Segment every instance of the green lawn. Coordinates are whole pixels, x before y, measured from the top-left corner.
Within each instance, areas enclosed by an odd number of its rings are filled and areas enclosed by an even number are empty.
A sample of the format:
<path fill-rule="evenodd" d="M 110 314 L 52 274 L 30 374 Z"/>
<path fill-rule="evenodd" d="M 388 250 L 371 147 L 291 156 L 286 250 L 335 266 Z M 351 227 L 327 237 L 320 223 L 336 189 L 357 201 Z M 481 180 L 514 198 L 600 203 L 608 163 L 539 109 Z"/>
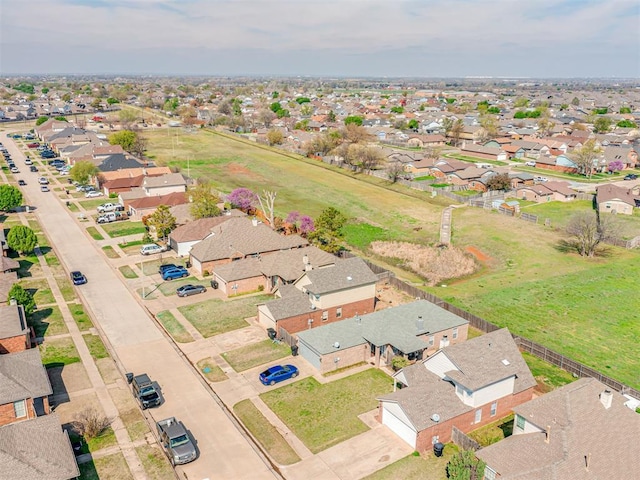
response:
<path fill-rule="evenodd" d="M 445 447 L 442 457 L 436 457 L 431 454 L 423 456 L 409 455 L 362 479 L 363 480 L 447 480 L 446 468 L 447 464 L 450 460 L 459 450 L 455 444 L 449 442 Z"/>
<path fill-rule="evenodd" d="M 212 382 L 218 382 L 223 381 L 228 379 L 227 375 L 223 371 L 215 362 L 210 356 L 197 362 L 196 366 L 197 366 L 200 372 L 204 375 L 206 379 Z"/>
<path fill-rule="evenodd" d="M 115 251 L 113 247 L 109 246 L 103 246 L 102 249 L 106 256 L 109 258 L 113 259 L 120 258 L 120 255 Z"/>
<path fill-rule="evenodd" d="M 255 296 L 237 298 L 233 300 L 226 301 L 222 301 L 215 299 L 180 307 L 179 310 L 205 338 L 207 337 L 249 326 L 245 319 L 256 315 L 256 305 L 264 302 L 273 298 L 271 295 L 257 295 Z"/>
<path fill-rule="evenodd" d="M 274 460 L 277 463 L 281 465 L 289 465 L 300 461 L 299 457 L 290 445 L 286 441 L 279 432 L 263 415 L 249 399 L 240 402 L 233 407 L 234 412 L 243 424 L 247 428 Z"/>
<path fill-rule="evenodd" d="M 146 232 L 146 228 L 142 222 L 123 221 L 119 222 L 115 222 L 101 225 L 103 229 L 111 238 L 125 236 L 136 234 L 142 234 Z"/>
<path fill-rule="evenodd" d="M 293 383 L 260 395 L 262 399 L 288 426 L 313 453 L 317 453 L 366 431 L 368 427 L 356 417 L 361 414 L 376 408 L 378 404 L 375 397 L 392 391 L 392 382 L 390 377 L 378 369 L 369 369 L 364 371 L 326 384 L 321 384 L 311 377 Z"/>
<path fill-rule="evenodd" d="M 541 359 L 533 355 L 526 352 L 523 352 L 522 354 L 531 372 L 538 382 L 538 390 L 545 392 L 547 392 L 572 382 L 576 380 L 576 379 L 572 374 Z"/>
<path fill-rule="evenodd" d="M 129 279 L 139 278 L 138 277 L 137 273 L 128 265 L 124 265 L 124 266 L 119 267 L 119 271 L 120 271 L 124 278 Z"/>
<path fill-rule="evenodd" d="M 29 324 L 33 326 L 37 337 L 48 337 L 61 334 L 68 333 L 68 330 L 66 326 L 60 310 L 57 306 L 52 306 L 40 309 L 33 312 L 29 319 Z"/>
<path fill-rule="evenodd" d="M 80 331 L 86 331 L 93 327 L 92 321 L 91 320 L 85 311 L 83 305 L 75 303 L 72 303 L 67 305 Z"/>
<path fill-rule="evenodd" d="M 175 474 L 161 448 L 157 446 L 143 445 L 135 448 L 137 454 L 144 468 L 147 478 L 151 480 L 175 480 Z"/>
<path fill-rule="evenodd" d="M 477 442 L 483 447 L 486 447 L 495 443 L 511 435 L 513 431 L 514 415 L 512 414 L 504 418 L 468 433 L 468 436 Z"/>
<path fill-rule="evenodd" d="M 90 226 L 86 229 L 89 234 L 94 240 L 103 240 L 104 238 L 100 232 L 98 231 L 96 227 Z"/>
<path fill-rule="evenodd" d="M 189 333 L 170 311 L 166 310 L 158 313 L 156 317 L 175 341 L 179 343 L 188 343 L 194 341 L 193 337 Z"/>
<path fill-rule="evenodd" d="M 76 298 L 76 293 L 71 281 L 67 276 L 56 275 L 55 279 L 57 283 L 64 300 L 67 302 L 72 301 Z"/>
<path fill-rule="evenodd" d="M 83 334 L 83 338 L 88 348 L 90 353 L 94 360 L 96 360 L 109 357 L 109 354 L 104 344 L 101 339 L 98 335 L 90 334 Z"/>
<path fill-rule="evenodd" d="M 241 372 L 257 366 L 283 358 L 291 354 L 291 349 L 289 345 L 282 343 L 275 343 L 269 339 L 264 340 L 264 341 L 248 345 L 223 353 L 222 356 L 236 372 Z"/>
<path fill-rule="evenodd" d="M 55 303 L 55 299 L 46 279 L 28 279 L 24 279 L 19 282 L 25 290 L 27 290 L 31 292 L 37 305 L 46 305 Z"/>
<path fill-rule="evenodd" d="M 360 222 L 349 222 L 341 229 L 344 236 L 344 240 L 350 245 L 355 247 L 361 250 L 365 250 L 369 245 L 371 243 L 375 241 L 392 241 L 402 239 L 396 232 L 392 232 L 380 227 Z"/>
<path fill-rule="evenodd" d="M 48 368 L 75 363 L 80 361 L 79 355 L 75 346 L 71 338 L 59 338 L 57 339 L 48 339 L 39 346 L 42 358 L 43 365 Z"/>
<path fill-rule="evenodd" d="M 160 284 L 159 284 L 158 288 L 164 296 L 176 295 L 176 289 L 183 285 L 190 284 L 199 285 L 203 285 L 206 287 L 210 286 L 209 281 L 205 280 L 200 280 L 192 276 L 186 277 L 174 280 L 164 281 Z"/>
<path fill-rule="evenodd" d="M 79 203 L 85 210 L 89 210 L 96 209 L 100 205 L 110 201 L 106 197 L 102 197 L 91 199 L 86 199 L 83 194 L 78 195 Z"/>
<path fill-rule="evenodd" d="M 558 248 L 562 234 L 534 224 L 477 209 L 455 209 L 453 217 L 453 240 L 459 247 L 474 246 L 490 257 L 478 273 L 467 279 L 448 282 L 446 289 L 434 287 L 427 290 L 483 318 L 594 368 L 635 388 L 640 388 L 640 379 L 634 364 L 628 359 L 635 358 L 640 335 L 637 302 L 629 300 L 637 297 L 637 280 L 640 276 L 640 252 L 610 247 L 608 257 L 583 258 Z"/>

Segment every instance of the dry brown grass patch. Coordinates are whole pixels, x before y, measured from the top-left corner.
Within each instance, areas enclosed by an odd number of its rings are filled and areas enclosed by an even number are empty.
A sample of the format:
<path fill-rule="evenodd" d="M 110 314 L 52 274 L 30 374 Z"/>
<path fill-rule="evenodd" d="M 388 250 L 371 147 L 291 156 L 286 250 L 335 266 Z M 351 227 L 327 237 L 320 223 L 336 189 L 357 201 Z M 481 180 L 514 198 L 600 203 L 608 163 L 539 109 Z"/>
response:
<path fill-rule="evenodd" d="M 377 255 L 401 260 L 404 266 L 426 279 L 428 285 L 433 286 L 445 280 L 467 276 L 475 272 L 477 268 L 475 260 L 468 254 L 456 247 L 432 247 L 406 242 L 387 242 L 377 241 L 370 244 L 371 250 Z"/>

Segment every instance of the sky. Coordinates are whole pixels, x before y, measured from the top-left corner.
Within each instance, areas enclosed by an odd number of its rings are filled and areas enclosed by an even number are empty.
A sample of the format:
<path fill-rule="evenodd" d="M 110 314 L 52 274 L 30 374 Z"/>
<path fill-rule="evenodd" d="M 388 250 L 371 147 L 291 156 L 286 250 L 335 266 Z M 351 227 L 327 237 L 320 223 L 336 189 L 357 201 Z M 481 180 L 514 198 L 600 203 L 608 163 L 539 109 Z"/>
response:
<path fill-rule="evenodd" d="M 640 0 L 221 0 L 0 0 L 0 74 L 103 74 L 236 76 L 240 75 L 350 77 L 457 77 L 480 76 L 519 78 L 640 78 Z"/>

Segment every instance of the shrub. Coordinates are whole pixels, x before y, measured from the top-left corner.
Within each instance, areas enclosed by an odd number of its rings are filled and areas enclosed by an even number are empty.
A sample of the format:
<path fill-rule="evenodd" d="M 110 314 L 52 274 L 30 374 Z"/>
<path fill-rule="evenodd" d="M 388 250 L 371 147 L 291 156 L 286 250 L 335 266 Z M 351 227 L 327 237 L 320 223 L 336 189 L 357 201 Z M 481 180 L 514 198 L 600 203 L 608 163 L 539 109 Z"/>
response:
<path fill-rule="evenodd" d="M 107 417 L 101 414 L 93 408 L 86 408 L 79 413 L 76 419 L 72 423 L 74 432 L 86 439 L 94 438 L 100 435 L 111 423 Z"/>
<path fill-rule="evenodd" d="M 392 360 L 392 367 L 394 371 L 397 371 L 403 369 L 401 368 L 407 367 L 410 363 L 408 359 L 402 356 L 395 356 Z"/>

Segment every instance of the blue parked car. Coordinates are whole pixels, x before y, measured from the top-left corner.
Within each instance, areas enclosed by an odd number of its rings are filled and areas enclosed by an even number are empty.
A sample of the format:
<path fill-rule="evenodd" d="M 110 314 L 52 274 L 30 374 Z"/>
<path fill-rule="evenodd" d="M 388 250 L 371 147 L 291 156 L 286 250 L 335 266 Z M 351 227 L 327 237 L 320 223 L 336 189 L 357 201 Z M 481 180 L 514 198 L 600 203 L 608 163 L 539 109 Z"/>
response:
<path fill-rule="evenodd" d="M 169 269 L 165 270 L 162 274 L 162 278 L 166 281 L 168 280 L 172 280 L 189 276 L 187 269 L 183 267 L 175 267 L 177 268 Z"/>
<path fill-rule="evenodd" d="M 289 364 L 285 365 L 280 365 L 274 366 L 260 373 L 259 377 L 261 382 L 265 385 L 274 385 L 274 384 L 288 379 L 297 377 L 299 373 L 298 368 L 292 365 Z"/>

